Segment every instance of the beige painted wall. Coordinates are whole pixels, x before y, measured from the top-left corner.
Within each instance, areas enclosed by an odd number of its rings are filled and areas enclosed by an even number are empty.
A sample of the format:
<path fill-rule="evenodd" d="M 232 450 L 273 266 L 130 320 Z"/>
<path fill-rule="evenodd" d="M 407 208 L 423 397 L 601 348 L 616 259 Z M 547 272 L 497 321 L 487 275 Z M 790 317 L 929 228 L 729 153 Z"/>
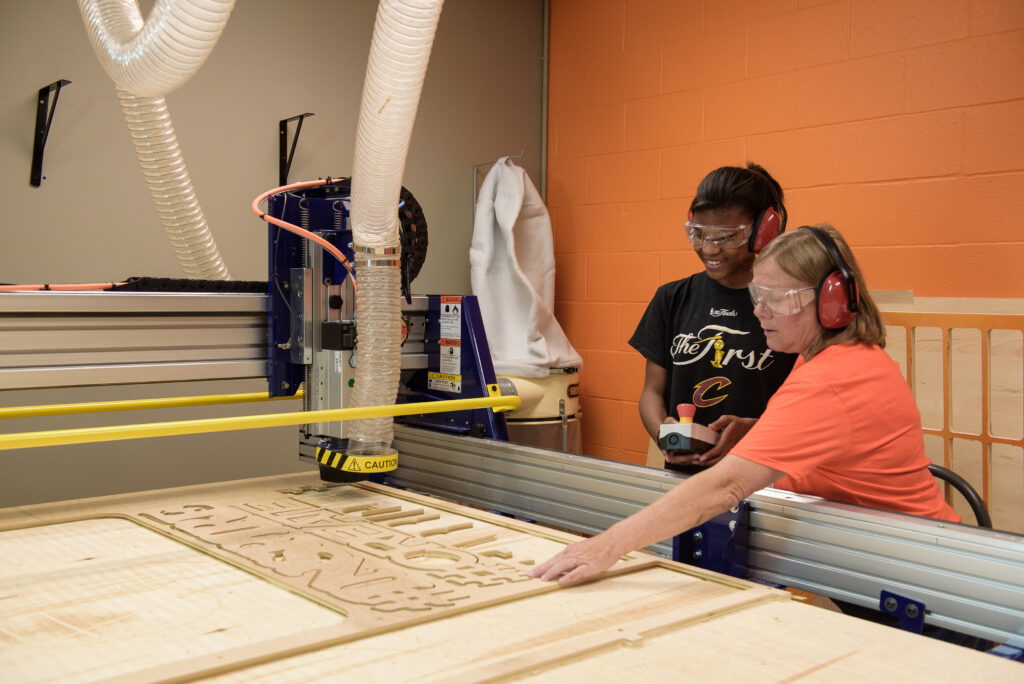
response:
<path fill-rule="evenodd" d="M 0 282 L 15 283 L 105 281 L 138 275 L 178 277 L 182 274 L 155 212 L 122 119 L 113 86 L 91 50 L 76 4 L 70 0 L 0 1 L 0 202 L 4 208 L 0 261 Z M 248 209 L 253 197 L 278 183 L 278 120 L 305 112 L 316 113 L 304 122 L 289 180 L 349 175 L 363 78 L 377 3 L 372 0 L 346 0 L 342 2 L 240 0 L 210 58 L 189 82 L 166 98 L 193 184 L 224 259 L 235 279 L 265 279 L 265 227 Z M 473 165 L 523 151 L 522 165 L 540 186 L 543 53 L 543 3 L 539 0 L 448 0 L 442 13 L 409 152 L 404 182 L 424 208 L 431 249 L 414 289 L 415 293 L 470 292 L 468 251 L 472 228 Z M 295 428 L 212 436 L 0 453 L 0 506 L 297 470 Z M 189 385 L 0 393 L 0 406 L 102 399 L 261 389 L 259 381 L 196 389 Z M 29 186 L 37 89 L 62 78 L 73 82 L 61 91 L 45 151 L 42 187 Z M 132 417 L 132 421 L 190 418 L 179 411 Z M 50 419 L 31 427 L 0 425 L 2 431 L 72 426 Z M 125 421 L 123 413 L 115 419 L 76 419 L 73 425 Z M 253 410 L 235 407 L 223 415 L 237 415 Z"/>
<path fill-rule="evenodd" d="M 5 208 L 4 248 L 0 254 L 0 282 L 80 282 L 138 275 L 177 276 L 181 273 L 154 210 L 125 127 L 111 81 L 92 52 L 76 4 L 65 0 L 11 1 L 0 2 L 0 64 L 0 200 Z M 307 111 L 316 114 L 304 122 L 289 180 L 350 175 L 358 110 L 376 6 L 374 0 L 346 0 L 342 2 L 239 0 L 218 45 L 196 76 L 166 98 L 186 163 L 213 234 L 235 279 L 265 279 L 265 228 L 248 210 L 252 197 L 278 183 L 278 121 Z M 432 249 L 415 288 L 419 292 L 469 292 L 468 252 L 471 231 L 473 164 L 525 150 L 523 165 L 536 181 L 540 165 L 542 3 L 538 0 L 448 0 L 442 13 L 411 144 L 404 182 L 425 209 Z M 61 77 L 73 82 L 61 92 L 45 152 L 43 185 L 35 189 L 29 183 L 37 90 Z"/>

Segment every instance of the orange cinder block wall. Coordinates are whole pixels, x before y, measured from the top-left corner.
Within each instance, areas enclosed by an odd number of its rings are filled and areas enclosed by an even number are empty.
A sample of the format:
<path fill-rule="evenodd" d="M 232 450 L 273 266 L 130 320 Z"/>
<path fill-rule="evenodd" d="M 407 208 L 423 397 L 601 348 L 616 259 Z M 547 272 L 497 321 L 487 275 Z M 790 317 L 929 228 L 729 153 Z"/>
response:
<path fill-rule="evenodd" d="M 645 361 L 626 343 L 656 287 L 701 268 L 682 235 L 682 221 L 699 179 L 715 166 L 757 161 L 784 185 L 791 226 L 830 221 L 853 243 L 871 289 L 912 290 L 917 296 L 1024 297 L 1024 46 L 1024 2 L 1014 0 L 550 0 L 550 34 L 547 201 L 554 225 L 557 272 L 556 314 L 583 358 L 584 453 L 642 464 L 648 441 L 636 412 Z"/>

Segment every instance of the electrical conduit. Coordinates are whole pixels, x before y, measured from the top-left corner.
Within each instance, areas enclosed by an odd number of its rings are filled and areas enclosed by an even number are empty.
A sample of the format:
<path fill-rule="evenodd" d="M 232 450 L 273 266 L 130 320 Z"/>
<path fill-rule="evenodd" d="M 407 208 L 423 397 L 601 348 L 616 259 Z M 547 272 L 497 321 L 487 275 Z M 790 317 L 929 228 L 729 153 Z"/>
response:
<path fill-rule="evenodd" d="M 355 269 L 360 283 L 356 297 L 357 327 L 357 362 L 353 398 L 357 407 L 394 404 L 398 392 L 401 338 L 400 300 L 401 294 L 399 224 L 397 213 L 404 168 L 416 112 L 443 0 L 380 0 L 362 96 L 353 167 L 351 199 Z M 347 432 L 350 455 L 376 455 L 390 453 L 393 436 L 393 419 L 389 416 L 354 421 Z"/>
<path fill-rule="evenodd" d="M 126 121 L 155 206 L 186 277 L 227 280 L 230 276 L 210 231 L 191 183 L 163 97 L 189 80 L 206 59 L 219 38 L 233 8 L 234 0 L 157 0 L 147 21 L 143 20 L 136 0 L 79 0 L 79 6 L 91 44 L 102 66 L 114 82 Z"/>

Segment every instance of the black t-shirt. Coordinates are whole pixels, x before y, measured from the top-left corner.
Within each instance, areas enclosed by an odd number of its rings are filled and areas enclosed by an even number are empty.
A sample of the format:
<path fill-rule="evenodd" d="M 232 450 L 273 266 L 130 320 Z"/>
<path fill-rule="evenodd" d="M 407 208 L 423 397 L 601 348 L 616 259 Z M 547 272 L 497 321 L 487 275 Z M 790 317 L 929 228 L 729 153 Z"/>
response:
<path fill-rule="evenodd" d="M 763 413 L 768 400 L 786 378 L 796 360 L 796 355 L 777 353 L 768 348 L 762 329 L 753 312 L 753 306 L 747 290 L 726 288 L 701 272 L 684 279 L 660 286 L 628 343 L 647 359 L 668 370 L 665 398 L 667 414 L 678 419 L 677 404 L 690 403 L 696 406 L 694 422 L 706 425 L 725 414 L 757 418 Z"/>

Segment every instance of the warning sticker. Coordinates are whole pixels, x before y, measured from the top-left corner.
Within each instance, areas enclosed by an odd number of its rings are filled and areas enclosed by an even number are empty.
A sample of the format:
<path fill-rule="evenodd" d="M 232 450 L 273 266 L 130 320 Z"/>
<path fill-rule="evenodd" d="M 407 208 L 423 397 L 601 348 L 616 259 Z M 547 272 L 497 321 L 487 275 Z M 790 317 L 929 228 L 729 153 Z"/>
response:
<path fill-rule="evenodd" d="M 384 472 L 393 470 L 397 468 L 398 460 L 397 453 L 385 456 L 359 456 L 351 455 L 346 459 L 341 468 L 342 471 L 363 473 Z"/>
<path fill-rule="evenodd" d="M 442 338 L 439 340 L 440 348 L 440 370 L 442 374 L 457 376 L 461 375 L 461 341 L 458 339 Z"/>
<path fill-rule="evenodd" d="M 449 374 L 433 372 L 428 372 L 428 389 L 448 391 L 454 393 L 461 393 L 461 375 L 455 374 Z"/>
<path fill-rule="evenodd" d="M 440 296 L 440 314 L 439 318 L 440 328 L 440 336 L 444 338 L 461 339 L 462 305 L 462 296 Z"/>

